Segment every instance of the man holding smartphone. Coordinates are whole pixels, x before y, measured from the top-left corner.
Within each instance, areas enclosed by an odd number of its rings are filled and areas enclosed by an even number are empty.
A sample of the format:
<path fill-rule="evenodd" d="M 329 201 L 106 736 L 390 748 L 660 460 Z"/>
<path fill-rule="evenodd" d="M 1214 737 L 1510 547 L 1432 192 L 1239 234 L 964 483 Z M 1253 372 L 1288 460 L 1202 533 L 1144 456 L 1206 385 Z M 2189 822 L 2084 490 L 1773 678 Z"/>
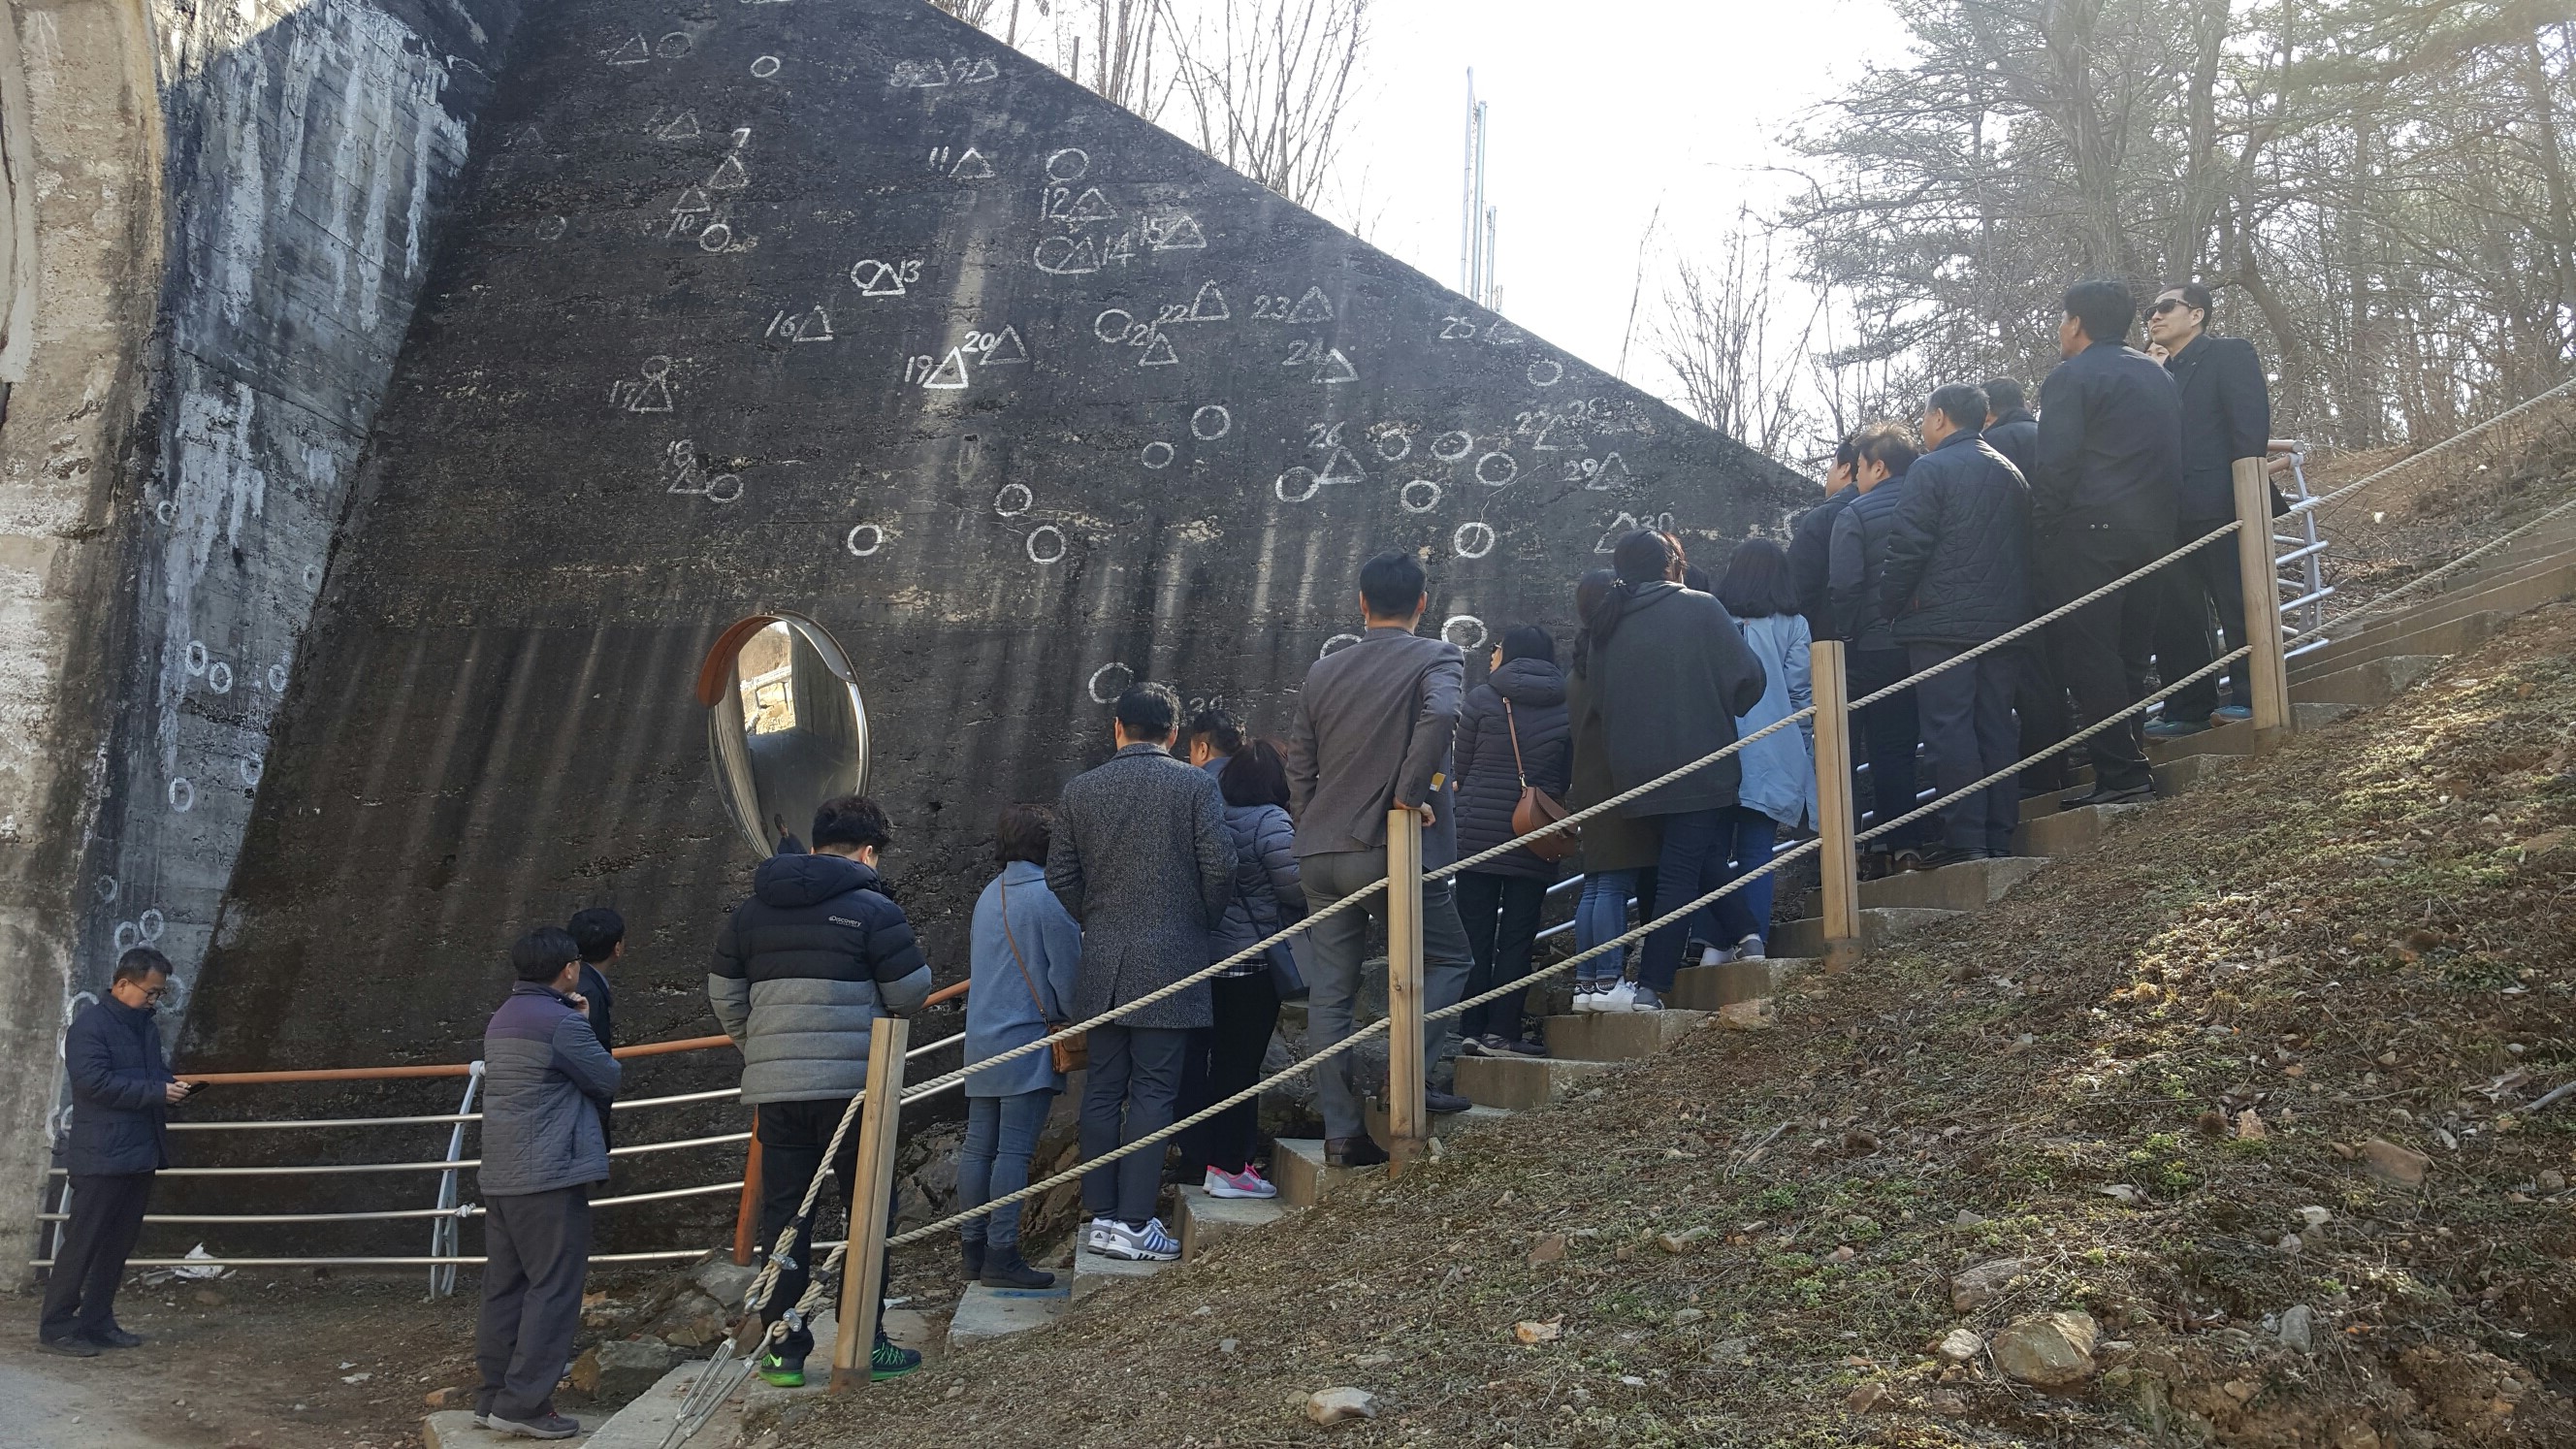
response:
<path fill-rule="evenodd" d="M 112 1304 L 128 1258 L 137 1241 L 156 1171 L 165 1166 L 167 1109 L 187 1099 L 193 1089 L 175 1079 L 164 1063 L 155 1015 L 171 978 L 168 959 L 150 947 L 135 947 L 120 956 L 106 998 L 84 1007 L 64 1034 L 63 1053 L 71 1087 L 72 1109 L 63 1155 L 70 1189 L 68 1220 L 49 1277 L 40 1320 L 40 1346 L 71 1357 L 94 1357 L 103 1349 L 137 1347 L 143 1339 L 116 1324 Z"/>

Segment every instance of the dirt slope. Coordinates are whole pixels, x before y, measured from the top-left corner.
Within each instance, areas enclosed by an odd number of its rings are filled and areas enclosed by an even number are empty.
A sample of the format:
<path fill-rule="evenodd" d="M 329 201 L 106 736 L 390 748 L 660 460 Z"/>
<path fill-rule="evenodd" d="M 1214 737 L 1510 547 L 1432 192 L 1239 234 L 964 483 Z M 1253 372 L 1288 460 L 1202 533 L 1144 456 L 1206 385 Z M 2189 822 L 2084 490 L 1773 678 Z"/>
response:
<path fill-rule="evenodd" d="M 1205 1264 L 1087 1303 L 1060 1328 L 977 1350 L 773 1431 L 796 1445 L 1216 1444 L 1829 1445 L 2219 1443 L 2272 1446 L 2576 1444 L 2576 1221 L 2576 1100 L 2518 1112 L 2576 1070 L 2576 954 L 2566 928 L 2576 869 L 2576 607 L 2533 615 L 2393 706 L 2329 727 L 2137 821 L 2094 855 L 2061 863 L 2002 903 L 1790 996 L 1769 1033 L 1707 1033 L 1562 1105 L 1453 1142 L 1440 1163 L 1222 1250 Z M 1989 1350 L 1949 1368 L 1930 1350 L 1956 1327 L 1982 1335 L 2052 1309 L 2090 1315 L 2102 1341 L 2082 1382 L 2052 1394 L 2005 1379 Z M 1376 1394 L 1377 1418 L 1324 1429 L 1298 1414 L 1304 1393 L 1340 1384 Z M 2026 1269 L 1981 1307 L 1953 1307 L 1954 1274 L 2008 1256 Z M 2373 1138 L 2430 1160 L 2419 1188 L 2373 1175 L 2361 1147 Z M 2315 1352 L 2281 1346 L 2280 1314 L 2307 1308 Z M 1534 1347 L 1513 1341 L 1523 1320 L 1562 1331 Z"/>

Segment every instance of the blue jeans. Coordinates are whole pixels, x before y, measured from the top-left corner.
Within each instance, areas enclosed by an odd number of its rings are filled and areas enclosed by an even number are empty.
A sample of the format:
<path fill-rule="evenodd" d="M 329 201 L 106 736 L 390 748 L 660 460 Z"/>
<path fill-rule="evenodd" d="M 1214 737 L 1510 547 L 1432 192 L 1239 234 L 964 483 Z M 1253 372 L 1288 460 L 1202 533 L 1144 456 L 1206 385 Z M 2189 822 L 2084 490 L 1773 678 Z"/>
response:
<path fill-rule="evenodd" d="M 1589 950 L 1615 938 L 1627 931 L 1628 907 L 1642 873 L 1638 868 L 1590 873 L 1584 877 L 1574 919 L 1577 950 Z M 1623 976 L 1625 952 L 1606 952 L 1576 966 L 1577 981 L 1613 985 Z"/>
<path fill-rule="evenodd" d="M 1658 911 L 1671 911 L 1709 893 L 1734 876 L 1729 860 L 1748 860 L 1751 868 L 1768 862 L 1775 827 L 1768 817 L 1735 806 L 1661 816 L 1664 831 L 1656 887 Z M 1639 983 L 1664 996 L 1672 990 L 1692 918 L 1687 916 L 1655 930 L 1647 937 L 1639 974 Z M 1720 937 L 1729 945 L 1747 934 L 1760 934 L 1761 924 L 1739 890 L 1714 902 Z"/>
<path fill-rule="evenodd" d="M 1718 944 L 1731 946 L 1748 934 L 1760 936 L 1767 945 L 1775 896 L 1776 874 L 1765 874 L 1716 903 L 1722 940 Z M 1726 878 L 1731 880 L 1767 866 L 1774 852 L 1778 826 L 1772 818 L 1756 810 L 1739 806 L 1733 813 L 1733 868 Z"/>
<path fill-rule="evenodd" d="M 1010 1196 L 1028 1185 L 1031 1161 L 1055 1094 L 1051 1089 L 1040 1089 L 1008 1096 L 968 1098 L 967 1124 L 957 1172 L 958 1200 L 961 1210 L 977 1207 L 997 1196 Z M 968 1245 L 985 1244 L 994 1249 L 1009 1249 L 1016 1244 L 1024 1203 L 1012 1202 L 960 1225 L 960 1239 Z"/>

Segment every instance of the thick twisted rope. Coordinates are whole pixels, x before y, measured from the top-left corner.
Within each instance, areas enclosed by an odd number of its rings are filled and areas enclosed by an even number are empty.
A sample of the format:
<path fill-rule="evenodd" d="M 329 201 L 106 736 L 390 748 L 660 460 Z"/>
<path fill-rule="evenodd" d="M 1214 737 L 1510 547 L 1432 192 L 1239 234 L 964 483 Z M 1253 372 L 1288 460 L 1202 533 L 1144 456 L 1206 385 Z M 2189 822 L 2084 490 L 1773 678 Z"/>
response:
<path fill-rule="evenodd" d="M 2289 509 L 2289 516 L 2321 509 L 2492 429 L 2548 401 L 2576 391 L 2576 378 L 2572 378 L 2511 408 L 2408 457 L 2376 470 L 2360 479 L 2329 492 L 2302 501 Z"/>
<path fill-rule="evenodd" d="M 2487 553 L 2557 517 L 2576 509 L 2576 498 L 2570 498 L 2519 526 L 2439 567 L 2378 595 L 2366 603 L 2289 638 L 2285 643 L 2285 649 L 2332 630 L 2341 630 L 2388 612 L 2392 601 L 2455 571 Z"/>

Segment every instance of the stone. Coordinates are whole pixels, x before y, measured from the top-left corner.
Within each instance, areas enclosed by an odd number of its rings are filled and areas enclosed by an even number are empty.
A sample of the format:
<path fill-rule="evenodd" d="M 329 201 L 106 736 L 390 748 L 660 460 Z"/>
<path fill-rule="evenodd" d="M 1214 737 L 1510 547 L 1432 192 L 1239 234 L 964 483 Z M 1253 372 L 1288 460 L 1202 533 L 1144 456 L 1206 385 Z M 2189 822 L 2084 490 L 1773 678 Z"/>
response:
<path fill-rule="evenodd" d="M 586 1351 L 575 1360 L 569 1376 L 575 1390 L 595 1400 L 628 1401 L 644 1393 L 672 1369 L 693 1356 L 665 1340 L 649 1339 L 608 1341 Z"/>
<path fill-rule="evenodd" d="M 1319 1391 L 1307 1397 L 1304 1403 L 1304 1414 L 1310 1420 L 1321 1425 L 1330 1425 L 1356 1419 L 1374 1419 L 1377 1413 L 1374 1395 L 1365 1390 L 1354 1387 L 1337 1387 Z"/>
<path fill-rule="evenodd" d="M 1880 1407 L 1889 1397 L 1890 1391 L 1886 1383 L 1873 1381 L 1859 1385 L 1851 1391 L 1846 1400 L 1846 1407 L 1856 1413 L 1869 1413 Z"/>
<path fill-rule="evenodd" d="M 693 1288 L 685 1292 L 645 1331 L 647 1335 L 684 1348 L 702 1348 L 722 1342 L 728 1330 L 728 1311 L 715 1300 Z"/>
<path fill-rule="evenodd" d="M 1754 1346 L 1754 1341 L 1746 1338 L 1726 1338 L 1710 1346 L 1709 1356 L 1713 1362 L 1737 1362 L 1748 1358 Z"/>
<path fill-rule="evenodd" d="M 2535 1185 L 2543 1192 L 2552 1193 L 2564 1190 L 2567 1185 L 2567 1179 L 2564 1173 L 2551 1168 L 2538 1174 Z"/>
<path fill-rule="evenodd" d="M 2409 1187 L 2419 1186 L 2423 1183 L 2431 1165 L 2431 1159 L 2425 1155 L 2374 1136 L 2362 1145 L 2361 1155 L 2372 1174 L 2397 1185 Z"/>
<path fill-rule="evenodd" d="M 2265 1125 L 2255 1109 L 2248 1108 L 2239 1114 L 2235 1122 L 2235 1132 L 2238 1140 L 2262 1140 L 2267 1136 Z"/>
<path fill-rule="evenodd" d="M 423 1403 L 428 1409 L 437 1410 L 469 1402 L 472 1396 L 472 1390 L 463 1387 L 449 1386 L 428 1391 L 423 1397 Z"/>
<path fill-rule="evenodd" d="M 1985 1340 L 1973 1330 L 1962 1327 L 1951 1330 L 1940 1340 L 1935 1350 L 1938 1356 L 1950 1364 L 1964 1364 L 1976 1358 L 1984 1351 Z"/>
<path fill-rule="evenodd" d="M 2298 1209 L 2305 1226 L 2312 1230 L 2323 1226 L 2332 1220 L 2332 1212 L 2320 1205 L 2309 1205 Z"/>
<path fill-rule="evenodd" d="M 1704 1226 L 1698 1226 L 1679 1232 L 1669 1232 L 1657 1234 L 1654 1240 L 1657 1246 L 1668 1254 L 1677 1255 L 1688 1253 L 1698 1240 L 1708 1235 L 1710 1230 Z"/>
<path fill-rule="evenodd" d="M 221 1292 L 210 1288 L 199 1288 L 191 1294 L 192 1301 L 201 1307 L 216 1308 L 225 1306 L 228 1300 Z"/>
<path fill-rule="evenodd" d="M 1698 1323 L 1706 1319 L 1707 1315 L 1705 1311 L 1695 1308 L 1683 1308 L 1675 1312 L 1672 1321 L 1675 1327 L 1687 1327 Z"/>
<path fill-rule="evenodd" d="M 2033 1266 L 2028 1259 L 2006 1258 L 1974 1265 L 1953 1275 L 1951 1281 L 1952 1302 L 1955 1310 L 1962 1313 L 1971 1312 L 1995 1300 L 2012 1281 L 2028 1273 Z"/>
<path fill-rule="evenodd" d="M 1562 1261 L 1566 1256 L 1568 1239 L 1564 1233 L 1544 1235 L 1537 1240 L 1528 1253 L 1527 1260 L 1531 1266 Z"/>
<path fill-rule="evenodd" d="M 1770 998 L 1756 998 L 1720 1005 L 1715 1018 L 1720 1029 L 1732 1031 L 1759 1031 L 1773 1029 L 1778 1023 L 1776 1005 Z"/>
<path fill-rule="evenodd" d="M 738 1266 L 727 1260 L 719 1259 L 699 1265 L 692 1273 L 691 1282 L 700 1291 L 719 1304 L 729 1308 L 743 1303 L 745 1294 L 760 1270 L 755 1266 Z"/>
<path fill-rule="evenodd" d="M 2096 1371 L 2091 1355 L 2098 1338 L 2095 1321 L 2084 1313 L 2056 1312 L 2017 1320 L 1994 1337 L 1991 1348 L 1997 1368 L 2014 1380 L 2042 1388 L 2061 1388 L 2081 1383 Z"/>
<path fill-rule="evenodd" d="M 1989 1220 L 1969 1209 L 1962 1208 L 1956 1213 L 1951 1221 L 1952 1227 L 1969 1228 L 1982 1225 Z"/>
<path fill-rule="evenodd" d="M 1522 1320 L 1515 1324 L 1513 1334 L 1516 1341 L 1524 1345 L 1533 1345 L 1561 1340 L 1563 1333 L 1563 1315 L 1558 1315 L 1548 1320 Z"/>
<path fill-rule="evenodd" d="M 2311 1308 L 2304 1304 L 2292 1306 L 2281 1315 L 2278 1330 L 2279 1339 L 2285 1346 L 2304 1354 L 2312 1354 L 2314 1350 L 2314 1314 Z"/>

